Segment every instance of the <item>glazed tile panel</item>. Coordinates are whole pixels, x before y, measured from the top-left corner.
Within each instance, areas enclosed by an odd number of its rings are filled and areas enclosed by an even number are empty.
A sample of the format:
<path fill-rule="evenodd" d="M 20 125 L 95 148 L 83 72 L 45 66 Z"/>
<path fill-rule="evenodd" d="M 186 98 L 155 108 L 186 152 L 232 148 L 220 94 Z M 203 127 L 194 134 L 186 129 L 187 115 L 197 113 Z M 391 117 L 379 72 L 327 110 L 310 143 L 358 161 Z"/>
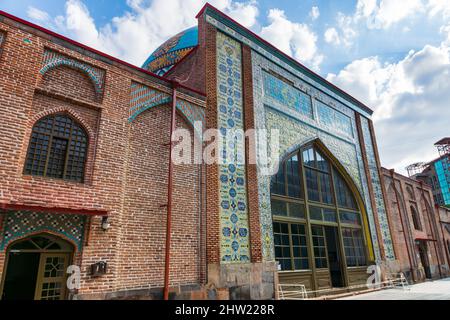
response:
<path fill-rule="evenodd" d="M 131 93 L 129 115 L 128 121 L 131 122 L 135 120 L 140 114 L 150 109 L 161 105 L 170 103 L 172 101 L 172 97 L 167 93 L 161 91 L 139 83 L 133 82 L 131 85 Z M 196 122 L 202 122 L 203 129 L 205 126 L 205 113 L 204 108 L 195 105 L 187 101 L 181 99 L 177 99 L 177 108 L 188 122 L 194 127 Z M 200 136 L 201 135 L 200 128 L 195 127 L 196 134 Z"/>
<path fill-rule="evenodd" d="M 225 162 L 219 165 L 219 193 L 220 227 L 220 255 L 222 263 L 235 263 L 246 262 L 250 261 L 249 242 L 249 226 L 247 210 L 246 171 L 242 160 L 242 154 L 233 149 L 234 154 L 230 157 L 227 155 Z M 239 43 L 218 31 L 217 36 L 217 60 L 218 126 L 222 135 L 226 135 L 229 130 L 244 130 L 243 119 L 242 80 L 241 67 L 241 47 Z M 222 145 L 221 154 L 226 153 L 227 149 Z M 225 143 L 233 143 L 231 140 Z"/>
<path fill-rule="evenodd" d="M 47 213 L 25 212 L 20 211 L 18 212 L 11 212 L 6 214 L 0 247 L 1 250 L 5 249 L 13 241 L 42 232 L 49 232 L 55 234 L 60 234 L 73 241 L 79 250 L 81 250 L 82 246 L 84 232 L 85 220 L 84 216 L 75 215 L 53 214 Z"/>
<path fill-rule="evenodd" d="M 40 73 L 43 75 L 50 70 L 57 67 L 61 66 L 65 66 L 83 71 L 85 73 L 86 73 L 93 83 L 95 89 L 97 94 L 102 95 L 104 91 L 104 85 L 105 71 L 96 67 L 61 54 L 58 52 L 51 50 L 47 49 L 44 51 L 43 64 Z"/>
<path fill-rule="evenodd" d="M 382 191 L 381 186 L 381 182 L 377 165 L 368 121 L 365 117 L 361 117 L 361 123 L 365 145 L 366 152 L 368 160 L 368 164 L 374 192 L 377 214 L 378 212 L 378 218 L 381 231 L 382 239 L 385 251 L 385 255 L 387 260 L 395 260 L 395 257 L 392 240 L 388 223 L 386 209 L 384 203 Z"/>
<path fill-rule="evenodd" d="M 326 92 L 337 101 L 358 112 L 366 116 L 371 116 L 364 110 L 363 110 L 334 92 L 329 87 L 322 84 L 306 75 L 301 71 L 272 54 L 268 48 L 260 46 L 252 40 L 234 30 L 235 29 L 229 27 L 230 22 L 221 16 L 213 17 L 214 12 L 209 12 L 206 16 L 206 21 L 214 26 L 218 29 L 252 48 L 256 52 L 286 70 L 300 79 L 324 92 Z"/>
<path fill-rule="evenodd" d="M 278 129 L 280 140 L 280 154 L 277 158 L 281 159 L 286 155 L 310 141 L 319 138 L 336 157 L 345 168 L 359 189 L 365 203 L 370 233 L 376 262 L 380 260 L 380 255 L 374 217 L 371 205 L 360 145 L 357 136 L 355 119 L 353 111 L 314 88 L 309 86 L 257 53 L 252 52 L 253 80 L 254 86 L 253 90 L 255 114 L 255 124 L 257 129 L 268 129 L 268 141 L 270 141 L 271 129 Z M 267 85 L 264 76 L 267 70 L 280 75 L 288 79 L 284 86 L 296 86 L 311 95 L 312 103 L 313 118 L 286 106 L 284 99 L 273 99 L 272 94 L 268 94 Z M 258 153 L 258 180 L 259 202 L 263 249 L 263 256 L 265 260 L 274 260 L 272 221 L 270 198 L 270 177 L 263 175 L 260 168 L 263 167 Z M 281 89 L 285 92 L 290 89 Z M 269 150 L 269 159 L 271 159 Z"/>
<path fill-rule="evenodd" d="M 259 45 L 251 38 L 237 32 L 229 21 L 211 12 L 207 12 L 206 21 L 231 37 L 247 45 L 252 48 L 253 82 L 255 125 L 256 129 L 270 129 L 271 125 L 266 120 L 266 110 L 270 110 L 275 115 L 270 117 L 282 128 L 294 126 L 284 139 L 281 150 L 293 150 L 310 141 L 319 138 L 334 154 L 345 168 L 354 181 L 360 192 L 365 204 L 373 248 L 376 262 L 381 260 L 374 216 L 370 198 L 361 150 L 356 129 L 355 111 L 369 118 L 370 113 L 337 94 L 328 86 L 312 78 L 270 52 L 271 49 Z M 258 192 L 263 249 L 263 256 L 265 260 L 274 260 L 274 255 L 272 221 L 270 202 L 270 177 L 261 174 L 261 159 L 258 153 Z M 264 74 L 268 71 L 273 71 L 285 78 L 298 90 L 312 98 L 312 117 L 298 108 L 292 108 L 285 96 L 270 92 L 264 88 Z M 284 88 L 283 90 L 293 90 Z"/>
<path fill-rule="evenodd" d="M 325 126 L 331 128 L 335 127 L 337 132 L 343 133 L 350 137 L 353 137 L 353 131 L 352 127 L 351 118 L 344 114 L 332 108 L 325 104 L 320 101 L 316 101 L 317 110 L 319 117 L 319 121 Z"/>
<path fill-rule="evenodd" d="M 272 99 L 296 111 L 301 113 L 310 118 L 313 118 L 313 114 L 311 98 L 310 96 L 297 89 L 280 79 L 266 72 L 263 72 L 264 88 L 264 92 L 267 99 Z"/>

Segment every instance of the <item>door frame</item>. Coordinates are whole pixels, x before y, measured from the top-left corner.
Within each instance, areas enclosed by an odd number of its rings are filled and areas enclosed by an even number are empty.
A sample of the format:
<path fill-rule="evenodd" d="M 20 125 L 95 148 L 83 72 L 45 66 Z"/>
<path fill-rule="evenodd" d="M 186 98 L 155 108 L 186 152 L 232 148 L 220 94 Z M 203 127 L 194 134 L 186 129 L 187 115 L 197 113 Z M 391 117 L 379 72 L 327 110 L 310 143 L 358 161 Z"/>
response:
<path fill-rule="evenodd" d="M 339 227 L 337 226 L 325 226 L 327 225 L 323 226 L 325 234 L 326 235 L 326 228 L 332 228 L 334 232 L 335 236 L 335 244 L 337 251 L 339 262 L 338 261 L 340 271 L 340 275 L 342 286 L 340 287 L 334 287 L 333 282 L 332 284 L 331 266 L 329 260 L 328 248 L 328 244 L 326 236 L 325 237 L 327 246 L 327 253 L 328 267 L 330 278 L 331 288 L 344 288 L 349 286 L 346 282 L 347 273 L 347 269 L 344 265 L 343 263 L 343 259 L 345 259 L 344 252 L 342 251 L 340 243 L 341 243 L 341 232 L 339 232 Z"/>
<path fill-rule="evenodd" d="M 56 240 L 65 242 L 70 245 L 72 249 L 71 251 L 63 250 L 27 250 L 18 250 L 15 252 L 30 253 L 40 253 L 40 260 L 43 254 L 47 253 L 62 254 L 67 254 L 68 258 L 68 265 L 72 264 L 75 258 L 76 250 L 76 246 L 74 246 L 72 242 L 58 235 L 52 233 L 46 232 L 38 232 L 40 233 L 30 235 L 16 240 L 10 243 L 5 250 L 5 257 L 3 271 L 1 278 L 0 287 L 0 300 L 2 300 L 4 287 L 5 282 L 8 270 L 9 258 L 11 252 L 11 248 L 17 243 L 25 241 L 31 239 L 35 237 L 41 236 L 53 238 Z M 68 290 L 65 290 L 65 294 L 64 299 L 67 299 L 68 294 Z M 36 280 L 36 286 L 38 282 Z M 35 291 L 36 294 L 36 287 Z"/>
<path fill-rule="evenodd" d="M 431 269 L 430 264 L 428 253 L 429 248 L 428 247 L 427 243 L 424 241 L 419 240 L 420 241 L 417 241 L 418 252 L 419 250 L 420 261 L 424 270 L 424 273 L 425 279 L 432 279 Z"/>

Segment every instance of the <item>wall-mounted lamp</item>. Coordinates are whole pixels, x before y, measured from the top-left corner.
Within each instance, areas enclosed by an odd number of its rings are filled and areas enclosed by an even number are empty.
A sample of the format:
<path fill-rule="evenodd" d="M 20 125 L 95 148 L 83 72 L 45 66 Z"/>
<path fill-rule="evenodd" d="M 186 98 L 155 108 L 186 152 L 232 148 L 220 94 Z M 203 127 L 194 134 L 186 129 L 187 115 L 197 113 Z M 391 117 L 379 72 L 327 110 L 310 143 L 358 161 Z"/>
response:
<path fill-rule="evenodd" d="M 109 220 L 107 216 L 103 216 L 105 217 L 102 217 L 101 228 L 102 226 L 103 231 L 107 231 L 110 227 L 110 225 Z"/>

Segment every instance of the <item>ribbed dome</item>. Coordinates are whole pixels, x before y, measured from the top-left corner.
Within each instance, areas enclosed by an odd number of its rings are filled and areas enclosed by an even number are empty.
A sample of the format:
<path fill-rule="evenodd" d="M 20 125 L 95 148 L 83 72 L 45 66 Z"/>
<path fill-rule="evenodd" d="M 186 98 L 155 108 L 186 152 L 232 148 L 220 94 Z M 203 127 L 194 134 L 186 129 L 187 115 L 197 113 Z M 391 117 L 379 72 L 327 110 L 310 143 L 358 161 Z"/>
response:
<path fill-rule="evenodd" d="M 167 72 L 178 62 L 189 53 L 193 50 L 194 47 L 198 45 L 198 27 L 196 26 L 184 31 L 174 36 L 161 45 L 160 47 L 153 52 L 143 65 L 142 68 L 162 76 Z"/>

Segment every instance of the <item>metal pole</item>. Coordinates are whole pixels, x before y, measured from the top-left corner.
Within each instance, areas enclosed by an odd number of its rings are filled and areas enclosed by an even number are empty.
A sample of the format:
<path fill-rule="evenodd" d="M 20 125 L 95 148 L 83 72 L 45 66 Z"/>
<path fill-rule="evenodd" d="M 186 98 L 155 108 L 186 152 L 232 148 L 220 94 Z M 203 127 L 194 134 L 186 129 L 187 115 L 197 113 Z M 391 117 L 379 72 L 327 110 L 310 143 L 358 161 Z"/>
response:
<path fill-rule="evenodd" d="M 169 163 L 168 186 L 167 218 L 166 233 L 165 256 L 165 265 L 164 288 L 164 300 L 169 300 L 169 288 L 170 266 L 170 252 L 171 236 L 172 202 L 173 180 L 173 172 L 172 151 L 173 147 L 172 136 L 175 129 L 176 123 L 176 108 L 177 92 L 176 88 L 177 86 L 175 82 L 172 83 L 173 89 L 172 104 L 171 121 L 170 136 L 169 138 L 170 140 L 168 144 L 170 149 L 169 150 Z"/>
<path fill-rule="evenodd" d="M 416 281 L 413 267 L 412 262 L 409 245 L 407 239 L 406 233 L 407 231 L 404 225 L 404 223 L 401 209 L 397 192 L 396 184 L 395 183 L 394 171 L 393 168 L 390 172 L 392 178 L 394 190 L 395 195 L 401 223 L 403 231 L 403 234 L 405 241 L 410 268 L 412 279 L 414 283 Z"/>

